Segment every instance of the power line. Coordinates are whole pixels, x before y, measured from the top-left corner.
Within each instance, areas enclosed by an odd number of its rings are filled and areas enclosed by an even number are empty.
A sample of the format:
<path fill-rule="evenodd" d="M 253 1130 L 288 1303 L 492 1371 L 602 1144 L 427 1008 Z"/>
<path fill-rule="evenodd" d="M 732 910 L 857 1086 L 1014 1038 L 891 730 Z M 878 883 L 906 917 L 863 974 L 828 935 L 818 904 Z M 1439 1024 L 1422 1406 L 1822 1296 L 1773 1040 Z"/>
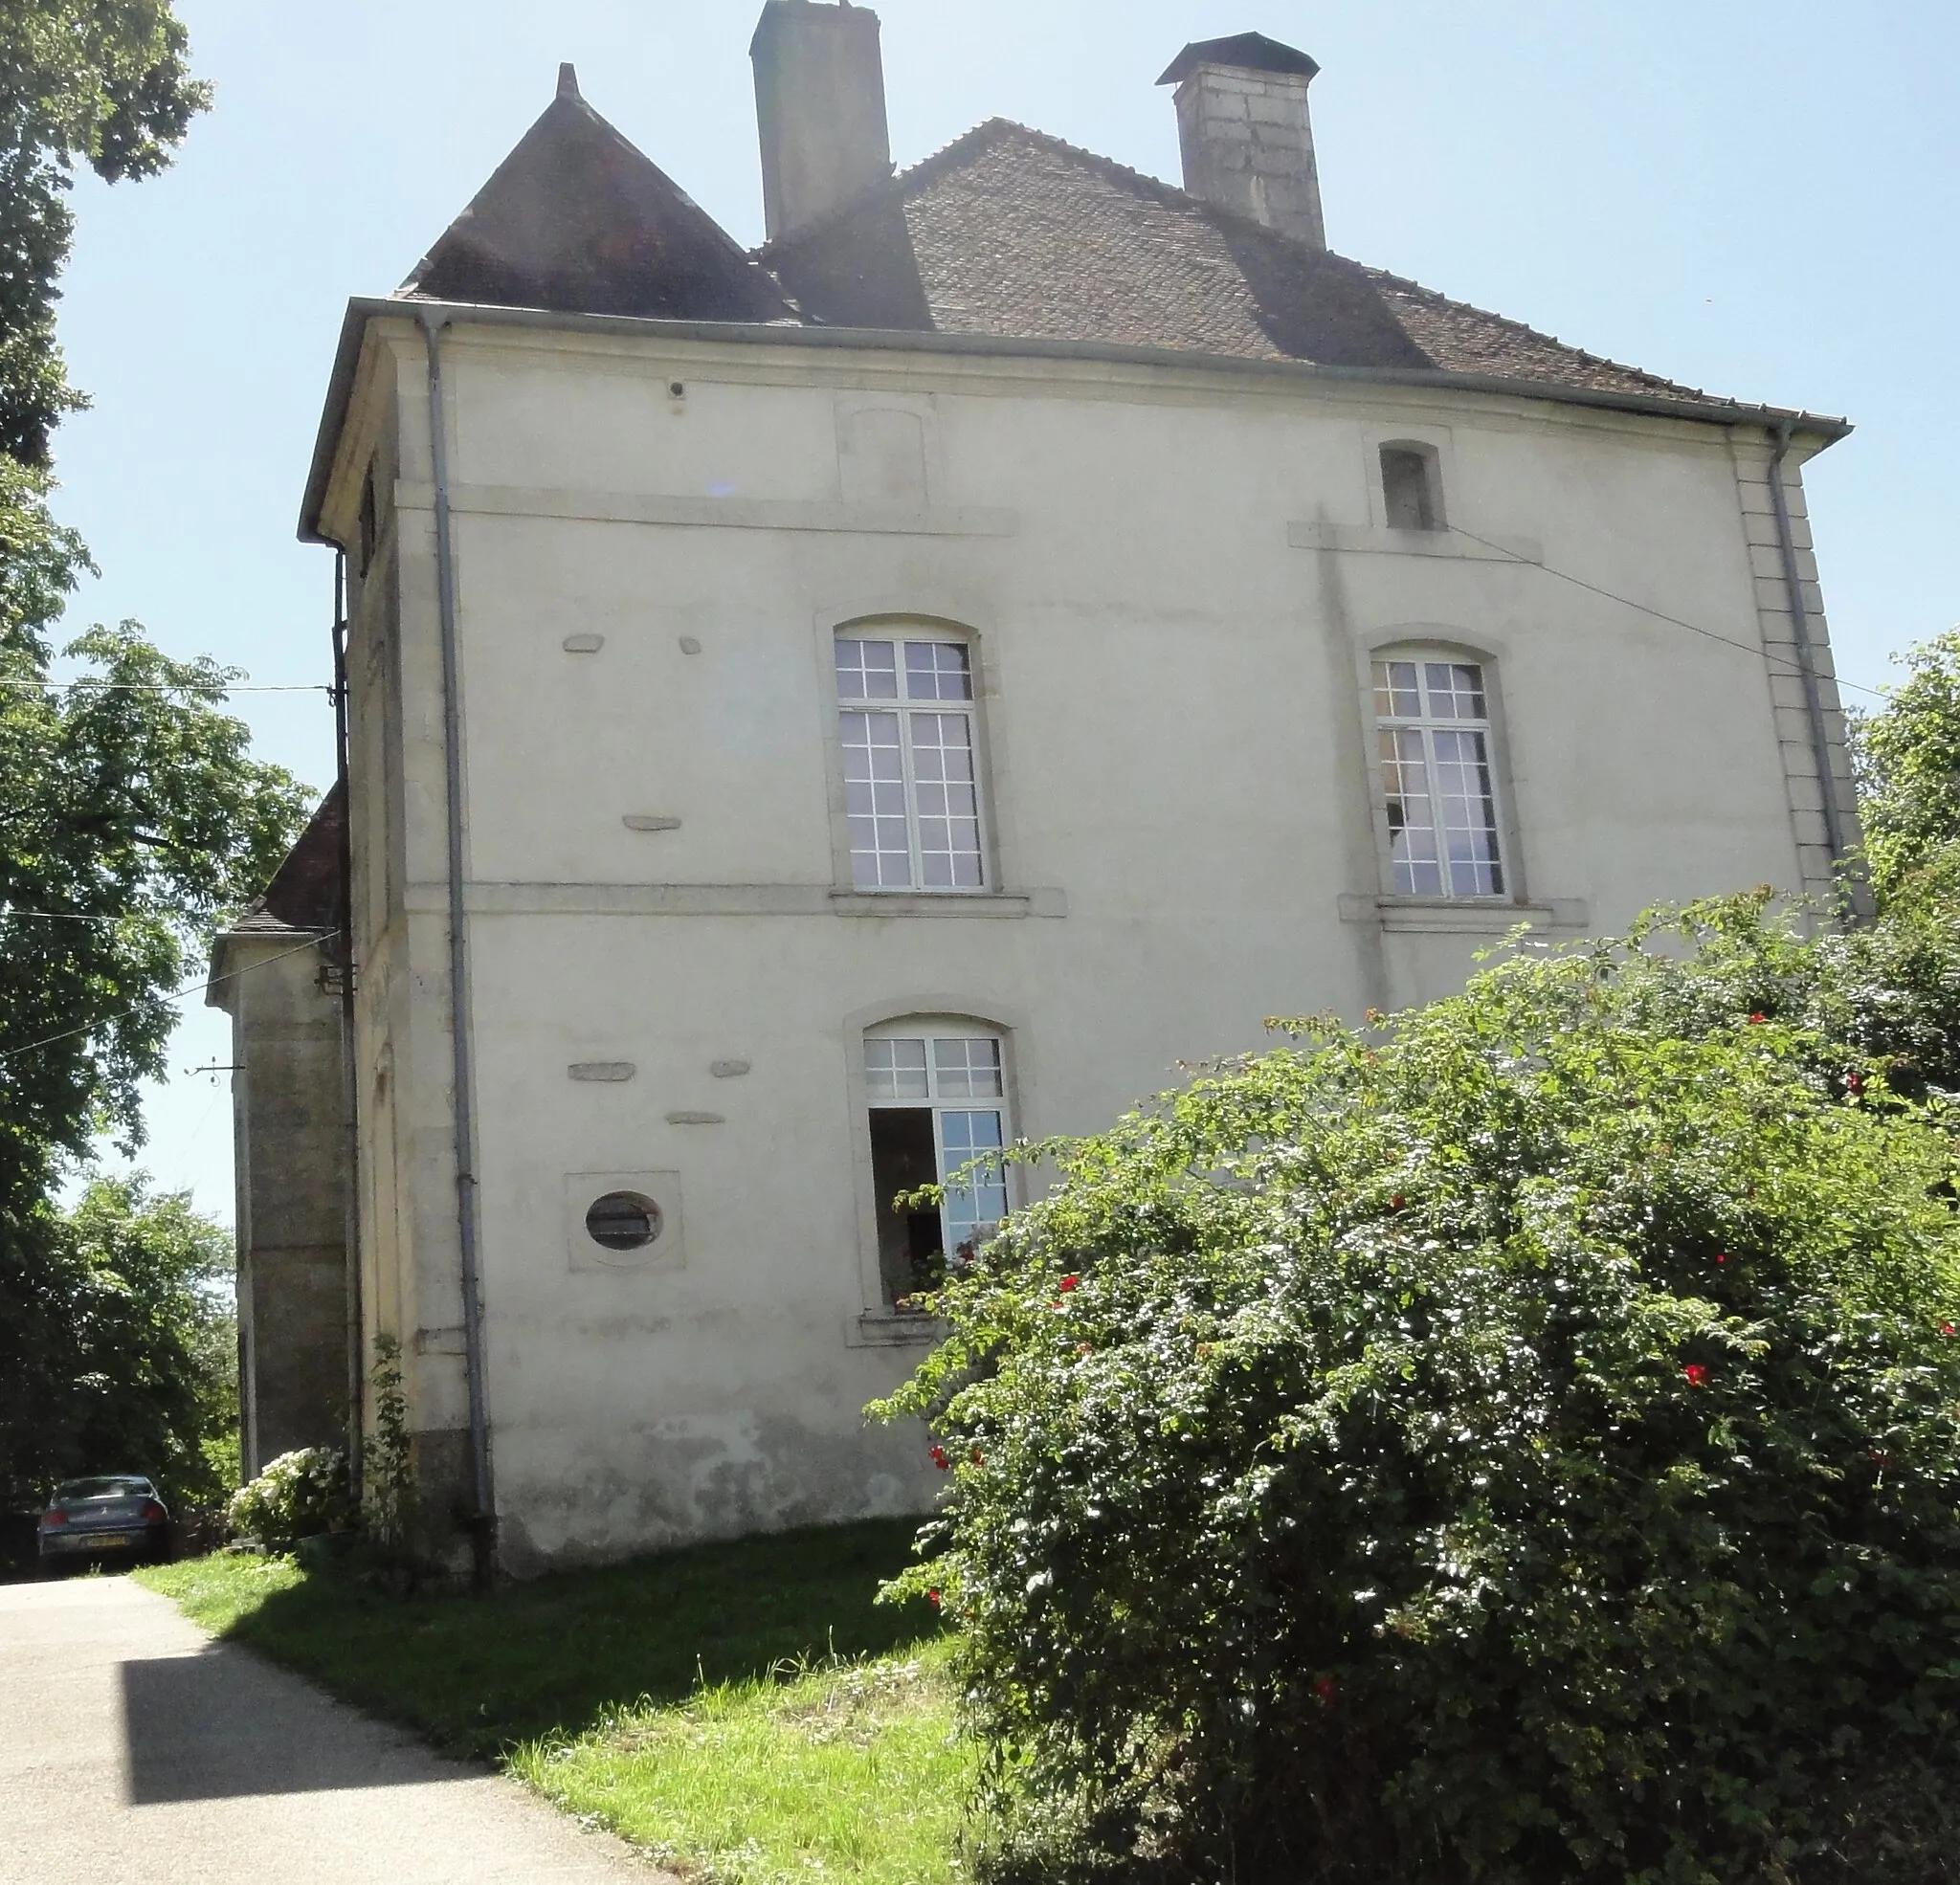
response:
<path fill-rule="evenodd" d="M 115 924 L 130 920 L 138 920 L 147 917 L 160 920 L 165 920 L 160 912 L 131 912 L 112 916 L 17 910 L 0 910 L 0 920 L 26 920 L 107 924 Z"/>
<path fill-rule="evenodd" d="M 247 693 L 323 693 L 331 696 L 336 690 L 330 683 L 256 684 L 233 682 L 217 679 L 162 683 L 130 683 L 95 680 L 56 681 L 33 678 L 0 677 L 0 687 L 37 689 L 48 692 L 111 692 L 127 691 L 156 693 L 216 691 L 223 694 Z"/>
<path fill-rule="evenodd" d="M 234 980 L 251 971 L 314 949 L 322 942 L 335 940 L 343 933 L 337 930 L 310 937 L 308 942 L 219 977 L 202 978 L 160 998 L 164 1003 L 174 1003 L 212 987 L 214 983 Z M 24 1045 L 0 1055 L 0 1065 L 4 1065 L 27 1053 L 78 1035 L 92 1033 L 115 1021 L 139 1011 L 138 1006 L 132 1005 L 114 1013 Z"/>
<path fill-rule="evenodd" d="M 1591 593 L 1698 635 L 1761 658 L 1800 678 L 1806 671 L 1799 665 L 1771 654 L 1761 643 L 1750 644 L 1718 632 L 1637 601 L 1548 564 L 1519 555 L 1516 551 L 1453 523 L 1451 530 L 1498 552 L 1509 563 L 1535 568 Z M 1881 700 L 1890 700 L 1886 692 L 1836 676 L 1818 675 L 1816 678 L 1832 680 L 1840 690 L 1848 688 Z"/>

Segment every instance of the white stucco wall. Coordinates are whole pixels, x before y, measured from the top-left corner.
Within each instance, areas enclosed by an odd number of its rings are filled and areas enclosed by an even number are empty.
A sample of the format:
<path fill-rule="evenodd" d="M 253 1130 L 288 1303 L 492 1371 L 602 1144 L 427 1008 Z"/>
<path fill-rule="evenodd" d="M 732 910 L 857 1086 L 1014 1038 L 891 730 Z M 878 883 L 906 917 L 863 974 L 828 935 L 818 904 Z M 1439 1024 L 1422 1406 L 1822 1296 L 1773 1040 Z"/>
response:
<path fill-rule="evenodd" d="M 517 1569 L 694 1536 L 915 1507 L 933 1491 L 917 1434 L 864 1430 L 858 1410 L 914 1358 L 880 1320 L 857 1046 L 867 1018 L 947 1010 L 998 1023 L 1009 1038 L 1019 1132 L 1089 1130 L 1176 1077 L 1178 1061 L 1258 1045 L 1266 1015 L 1414 1003 L 1459 985 L 1473 954 L 1524 916 L 1560 935 L 1615 927 L 1651 901 L 1802 878 L 1734 446 L 1723 428 L 1489 395 L 1250 376 L 1220 368 L 876 353 L 461 325 L 446 337 L 466 737 L 466 814 L 489 1398 L 505 1550 Z M 371 331 L 327 518 L 349 529 L 368 452 L 380 448 L 383 543 L 355 614 L 357 906 L 369 912 L 362 999 L 369 1298 L 412 1351 L 418 1426 L 462 1424 L 448 1063 L 440 723 L 424 352 L 415 329 L 389 322 Z M 994 895 L 956 908 L 845 897 L 829 644 L 851 620 L 909 615 L 965 631 L 981 673 Z M 1500 908 L 1386 903 L 1365 674 L 1371 648 L 1411 640 L 1467 649 L 1486 664 L 1498 699 L 1513 902 Z M 613 1272 L 583 1263 L 567 1177 L 647 1173 L 679 1186 L 684 1263 Z M 1419 540 L 1383 529 L 1375 454 L 1389 438 L 1437 449 L 1452 535 Z M 1709 631 L 1690 633 L 1548 573 L 1555 568 Z M 573 1064 L 632 1063 L 631 1080 L 573 1081 Z M 678 830 L 629 831 L 627 816 L 679 818 Z"/>

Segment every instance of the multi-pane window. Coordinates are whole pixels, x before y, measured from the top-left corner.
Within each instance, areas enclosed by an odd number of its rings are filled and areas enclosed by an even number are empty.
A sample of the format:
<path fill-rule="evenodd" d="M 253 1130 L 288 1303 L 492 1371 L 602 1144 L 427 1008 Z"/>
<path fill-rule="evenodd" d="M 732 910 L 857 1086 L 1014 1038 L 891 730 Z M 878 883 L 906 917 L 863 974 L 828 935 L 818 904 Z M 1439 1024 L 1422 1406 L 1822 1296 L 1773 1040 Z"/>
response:
<path fill-rule="evenodd" d="M 1492 751 L 1492 733 L 1482 670 L 1476 664 L 1445 659 L 1388 658 L 1374 661 L 1372 673 L 1379 761 L 1388 814 L 1394 890 L 1403 895 L 1476 898 L 1505 895 Z"/>
<path fill-rule="evenodd" d="M 975 891 L 985 886 L 971 669 L 968 645 L 949 640 L 839 637 L 835 644 L 836 681 L 854 886 L 860 890 Z"/>
<path fill-rule="evenodd" d="M 863 1045 L 881 1261 L 887 1293 L 894 1300 L 938 1281 L 948 1265 L 969 1260 L 1009 1209 L 1006 1177 L 999 1155 L 1008 1142 L 1002 1044 L 994 1035 L 932 1033 L 870 1036 Z M 936 1183 L 946 1187 L 939 1210 L 915 1210 L 898 1202 L 902 1195 Z"/>

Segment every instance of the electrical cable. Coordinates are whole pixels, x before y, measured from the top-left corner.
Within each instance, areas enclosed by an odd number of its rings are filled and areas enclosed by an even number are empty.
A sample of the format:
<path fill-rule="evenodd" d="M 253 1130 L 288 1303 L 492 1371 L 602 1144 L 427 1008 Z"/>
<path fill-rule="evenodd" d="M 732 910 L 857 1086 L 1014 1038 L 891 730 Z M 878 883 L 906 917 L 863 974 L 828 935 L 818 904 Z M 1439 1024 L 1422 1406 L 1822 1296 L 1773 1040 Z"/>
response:
<path fill-rule="evenodd" d="M 33 688 L 53 692 L 106 692 L 128 691 L 157 693 L 215 691 L 227 695 L 237 693 L 324 693 L 331 696 L 335 689 L 328 683 L 262 684 L 226 681 L 217 679 L 164 683 L 130 683 L 82 679 L 72 682 L 0 676 L 0 687 Z"/>
<path fill-rule="evenodd" d="M 1761 658 L 1800 678 L 1806 671 L 1799 665 L 1771 654 L 1762 644 L 1746 643 L 1643 604 L 1546 563 L 1519 555 L 1516 551 L 1454 523 L 1448 529 L 1495 551 L 1511 564 L 1539 570 L 1591 593 L 1682 630 Z M 1882 690 L 1831 676 L 1825 676 L 1841 689 L 1849 689 L 1883 701 L 1892 698 Z"/>
<path fill-rule="evenodd" d="M 306 942 L 222 976 L 202 978 L 160 998 L 165 1003 L 175 1003 L 219 983 L 235 979 L 251 971 L 317 948 L 321 942 L 336 940 L 343 933 L 338 930 L 312 935 Z M 0 1066 L 29 1053 L 79 1035 L 93 1033 L 116 1020 L 140 1011 L 139 1006 L 133 1005 L 114 1013 L 24 1045 L 0 1055 Z"/>

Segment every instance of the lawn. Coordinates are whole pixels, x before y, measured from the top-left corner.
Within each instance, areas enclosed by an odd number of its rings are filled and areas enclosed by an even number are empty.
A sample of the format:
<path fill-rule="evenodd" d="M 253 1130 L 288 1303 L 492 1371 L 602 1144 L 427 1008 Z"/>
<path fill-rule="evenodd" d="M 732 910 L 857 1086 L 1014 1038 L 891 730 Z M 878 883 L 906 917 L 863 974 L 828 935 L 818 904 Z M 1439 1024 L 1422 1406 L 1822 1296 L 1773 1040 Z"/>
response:
<path fill-rule="evenodd" d="M 307 1572 L 289 1560 L 222 1555 L 137 1574 L 212 1633 L 246 1644 L 373 1713 L 416 1728 L 448 1753 L 497 1761 L 569 1811 L 596 1818 L 681 1869 L 727 1885 L 848 1879 L 867 1885 L 938 1885 L 961 1875 L 954 1849 L 973 1754 L 955 1732 L 943 1637 L 928 1608 L 875 1607 L 877 1584 L 907 1562 L 911 1525 L 880 1522 L 711 1546 L 504 1587 L 489 1597 L 393 1598 L 340 1571 Z"/>

